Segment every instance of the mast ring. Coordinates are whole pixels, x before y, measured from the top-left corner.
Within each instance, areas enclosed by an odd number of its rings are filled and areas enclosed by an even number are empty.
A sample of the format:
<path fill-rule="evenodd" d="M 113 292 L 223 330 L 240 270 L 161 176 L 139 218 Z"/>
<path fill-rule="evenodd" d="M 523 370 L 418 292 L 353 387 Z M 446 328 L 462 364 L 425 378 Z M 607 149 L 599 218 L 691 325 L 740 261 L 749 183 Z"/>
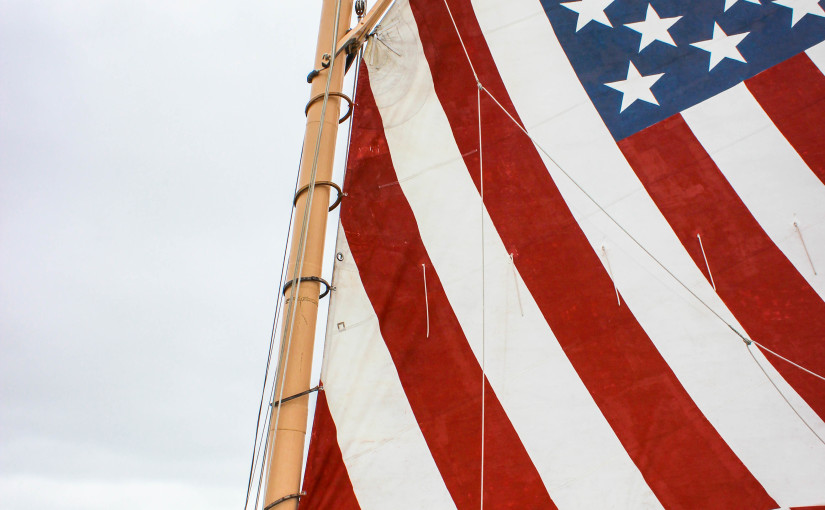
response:
<path fill-rule="evenodd" d="M 348 96 L 343 93 L 339 92 L 329 92 L 328 95 L 333 96 L 340 97 L 347 101 L 348 105 L 348 111 L 343 117 L 338 120 L 339 124 L 343 123 L 351 116 L 353 109 L 353 101 Z M 307 104 L 305 108 L 305 115 L 308 115 L 308 112 L 313 103 L 324 98 L 326 94 L 320 94 L 311 98 Z"/>
<path fill-rule="evenodd" d="M 323 298 L 330 292 L 331 288 L 330 284 L 320 277 L 315 276 L 299 277 L 297 280 L 302 281 L 310 281 L 317 282 L 321 283 L 325 287 L 323 291 L 319 296 L 319 300 Z M 282 293 L 285 295 L 287 291 L 292 285 L 296 280 L 290 280 L 283 286 Z"/>
<path fill-rule="evenodd" d="M 292 499 L 299 499 L 307 494 L 304 491 L 299 493 L 291 494 L 283 497 L 275 501 L 264 507 L 264 510 L 270 510 L 281 503 L 288 501 Z"/>
<path fill-rule="evenodd" d="M 338 185 L 331 181 L 316 181 L 315 186 L 329 186 L 333 188 L 337 191 L 337 197 L 333 204 L 329 208 L 328 210 L 331 211 L 337 207 L 340 203 L 344 195 L 343 191 Z M 297 205 L 297 201 L 300 195 L 305 192 L 309 190 L 309 184 L 307 184 L 298 189 L 296 192 L 293 205 Z"/>

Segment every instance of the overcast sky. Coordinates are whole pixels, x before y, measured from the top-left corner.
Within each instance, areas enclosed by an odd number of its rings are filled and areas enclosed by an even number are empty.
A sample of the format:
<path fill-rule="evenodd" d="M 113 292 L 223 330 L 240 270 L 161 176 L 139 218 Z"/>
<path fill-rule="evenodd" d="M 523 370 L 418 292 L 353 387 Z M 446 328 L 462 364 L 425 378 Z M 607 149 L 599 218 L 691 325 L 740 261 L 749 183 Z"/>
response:
<path fill-rule="evenodd" d="M 261 382 L 267 350 L 309 90 L 305 78 L 312 65 L 320 2 L 109 0 L 0 0 L 0 505 L 4 509 L 242 509 Z"/>

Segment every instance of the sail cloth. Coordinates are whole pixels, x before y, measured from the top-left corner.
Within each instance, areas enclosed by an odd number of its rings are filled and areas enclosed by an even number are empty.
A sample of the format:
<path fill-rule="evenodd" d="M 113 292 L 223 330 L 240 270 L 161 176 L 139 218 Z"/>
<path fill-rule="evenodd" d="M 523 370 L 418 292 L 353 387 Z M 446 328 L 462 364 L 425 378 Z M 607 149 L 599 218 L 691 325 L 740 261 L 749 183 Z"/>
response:
<path fill-rule="evenodd" d="M 825 253 L 825 10 L 813 0 L 674 2 L 511 0 L 397 1 L 370 44 L 358 85 L 322 374 L 326 394 L 318 403 L 300 508 L 473 509 L 484 508 L 589 509 L 617 508 L 728 509 L 825 508 Z"/>

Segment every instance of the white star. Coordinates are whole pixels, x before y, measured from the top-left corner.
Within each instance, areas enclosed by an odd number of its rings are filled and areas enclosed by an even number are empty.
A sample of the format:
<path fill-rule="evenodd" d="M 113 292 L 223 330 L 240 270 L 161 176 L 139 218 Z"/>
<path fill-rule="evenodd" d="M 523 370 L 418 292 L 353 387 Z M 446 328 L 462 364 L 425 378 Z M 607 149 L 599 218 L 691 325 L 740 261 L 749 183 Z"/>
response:
<path fill-rule="evenodd" d="M 712 39 L 693 43 L 691 45 L 710 53 L 709 72 L 726 57 L 740 62 L 747 63 L 747 62 L 736 47 L 750 32 L 745 32 L 728 36 L 719 26 L 715 21 L 714 26 Z"/>
<path fill-rule="evenodd" d="M 806 15 L 809 14 L 821 17 L 825 17 L 825 12 L 819 4 L 819 0 L 774 0 L 774 3 L 792 9 L 792 18 L 791 25 L 792 27 Z"/>
<path fill-rule="evenodd" d="M 660 18 L 650 3 L 647 7 L 646 17 L 644 21 L 625 24 L 625 26 L 641 34 L 641 38 L 639 52 L 653 42 L 657 40 L 672 46 L 676 46 L 668 31 L 669 28 L 679 20 L 682 16 L 666 18 Z"/>
<path fill-rule="evenodd" d="M 731 7 L 739 1 L 737 0 L 725 0 L 724 12 L 725 11 L 726 11 Z M 746 1 L 753 4 L 761 5 L 760 0 L 744 0 Z"/>
<path fill-rule="evenodd" d="M 591 21 L 595 21 L 604 25 L 612 28 L 612 25 L 604 12 L 605 8 L 611 4 L 614 0 L 581 0 L 579 1 L 567 2 L 559 4 L 561 5 L 577 13 L 578 13 L 576 32 L 577 32 Z"/>
<path fill-rule="evenodd" d="M 626 80 L 607 83 L 605 85 L 622 93 L 623 95 L 620 109 L 620 113 L 623 111 L 637 100 L 642 100 L 659 106 L 659 104 L 650 89 L 665 73 L 645 76 L 642 76 L 631 61 L 629 66 Z"/>

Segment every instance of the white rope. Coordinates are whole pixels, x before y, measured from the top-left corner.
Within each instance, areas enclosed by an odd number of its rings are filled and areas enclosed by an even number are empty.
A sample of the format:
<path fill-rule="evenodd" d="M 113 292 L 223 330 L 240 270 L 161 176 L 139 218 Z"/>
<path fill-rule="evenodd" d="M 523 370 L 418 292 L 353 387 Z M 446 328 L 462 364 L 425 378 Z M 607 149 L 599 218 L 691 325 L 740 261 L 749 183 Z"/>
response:
<path fill-rule="evenodd" d="M 514 283 L 515 285 L 516 295 L 518 303 L 521 317 L 524 317 L 524 314 L 521 297 L 520 295 L 519 284 L 516 267 L 514 261 L 514 254 L 510 252 L 510 262 L 512 270 Z"/>
<path fill-rule="evenodd" d="M 810 265 L 811 265 L 814 275 L 817 275 L 817 272 L 815 268 L 811 257 L 809 253 L 805 242 L 801 232 L 796 221 L 794 221 L 793 225 L 799 237 L 806 255 Z"/>
<path fill-rule="evenodd" d="M 708 273 L 713 290 L 716 291 L 716 287 L 708 261 L 703 245 L 700 234 L 697 232 L 697 238 L 699 242 Z"/>
<path fill-rule="evenodd" d="M 424 286 L 425 307 L 426 317 L 426 338 L 429 338 L 430 330 L 430 322 L 428 300 L 427 282 L 426 275 L 426 265 L 422 263 L 422 267 Z"/>
<path fill-rule="evenodd" d="M 261 396 L 256 423 L 255 439 L 253 445 L 252 458 L 244 509 L 248 508 L 249 500 L 252 486 L 257 469 L 262 447 L 268 441 L 269 406 L 264 404 L 268 384 L 274 346 L 281 317 L 282 301 L 278 298 L 276 305 L 270 337 L 270 340 Z M 288 259 L 289 237 L 292 230 L 292 224 L 294 213 L 294 207 L 290 204 L 289 220 L 287 224 L 287 234 L 284 241 L 284 250 L 282 261 L 280 279 L 276 289 L 282 289 L 287 271 L 286 263 Z M 294 193 L 298 188 L 299 175 L 296 174 Z M 263 428 L 261 428 L 261 420 L 264 416 Z M 259 478 L 258 494 L 260 491 L 260 476 Z M 267 402 L 271 402 L 272 394 L 270 398 Z"/>
<path fill-rule="evenodd" d="M 286 317 L 289 319 L 289 326 L 284 328 L 281 343 L 282 348 L 278 361 L 278 369 L 275 376 L 275 384 L 276 386 L 280 375 L 281 384 L 276 407 L 272 438 L 272 450 L 274 454 L 285 386 L 287 378 L 288 366 L 286 362 L 289 358 L 295 321 L 297 316 L 295 304 L 298 300 L 301 283 L 300 274 L 301 276 L 303 268 L 307 233 L 314 194 L 322 135 L 325 122 L 322 121 L 325 117 L 328 104 L 332 77 L 336 59 L 335 55 L 341 7 L 341 0 L 337 0 L 333 25 L 332 47 L 330 51 L 331 58 L 327 76 L 321 114 L 322 120 L 319 124 L 308 188 L 307 197 L 296 256 L 296 263 L 293 272 L 293 299 L 290 299 Z"/>
<path fill-rule="evenodd" d="M 457 25 L 449 6 L 447 0 L 444 0 L 444 3 L 447 9 L 448 13 L 460 42 L 475 79 L 476 83 L 480 85 L 480 81 L 473 65 L 472 61 L 470 57 L 467 49 L 464 43 Z M 480 116 L 480 110 L 479 113 Z"/>
<path fill-rule="evenodd" d="M 821 375 L 810 370 L 794 362 L 770 349 L 761 344 L 757 342 L 752 340 L 753 344 L 757 345 L 761 349 L 784 361 L 805 372 L 821 380 L 825 381 L 825 376 Z"/>
<path fill-rule="evenodd" d="M 486 289 L 485 266 L 485 249 L 484 220 L 485 216 L 483 166 L 481 103 L 481 86 L 479 82 L 477 92 L 478 123 L 479 143 L 479 166 L 480 198 L 481 251 L 482 299 L 482 315 L 481 324 L 482 328 L 481 363 L 482 374 L 481 409 L 481 460 L 480 471 L 481 475 L 480 488 L 480 509 L 483 510 L 484 504 L 484 475 L 485 447 L 486 375 L 485 371 L 486 359 Z"/>
<path fill-rule="evenodd" d="M 780 389 L 750 349 L 748 344 L 747 349 L 749 354 L 773 387 L 794 413 L 821 443 L 825 444 L 825 441 L 798 411 Z"/>

